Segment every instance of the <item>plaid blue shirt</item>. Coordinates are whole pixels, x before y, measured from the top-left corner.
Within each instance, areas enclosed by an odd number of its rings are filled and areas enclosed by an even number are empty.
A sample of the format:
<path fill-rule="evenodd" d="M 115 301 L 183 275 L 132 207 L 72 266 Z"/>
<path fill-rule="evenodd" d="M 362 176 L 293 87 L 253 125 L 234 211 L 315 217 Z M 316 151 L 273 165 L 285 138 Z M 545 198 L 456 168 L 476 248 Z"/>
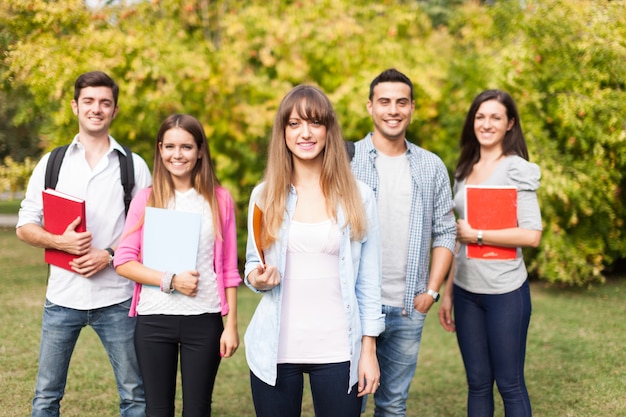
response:
<path fill-rule="evenodd" d="M 405 140 L 412 181 L 411 213 L 408 222 L 409 233 L 408 254 L 406 269 L 406 286 L 404 300 L 405 309 L 410 316 L 415 308 L 413 302 L 416 295 L 426 291 L 428 283 L 431 248 L 444 246 L 454 253 L 456 234 L 456 225 L 453 213 L 453 204 L 450 181 L 446 167 L 440 158 L 431 152 Z M 375 163 L 378 153 L 372 141 L 372 133 L 355 143 L 355 153 L 351 163 L 352 171 L 357 178 L 370 186 L 378 199 L 379 179 Z M 381 229 L 386 226 L 380 224 Z"/>

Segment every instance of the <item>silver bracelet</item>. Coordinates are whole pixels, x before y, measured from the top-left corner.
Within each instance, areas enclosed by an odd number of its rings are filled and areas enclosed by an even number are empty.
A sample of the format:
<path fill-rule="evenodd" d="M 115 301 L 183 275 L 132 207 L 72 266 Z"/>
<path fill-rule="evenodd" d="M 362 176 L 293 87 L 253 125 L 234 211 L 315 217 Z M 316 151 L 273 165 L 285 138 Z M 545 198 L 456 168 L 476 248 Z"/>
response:
<path fill-rule="evenodd" d="M 175 291 L 172 287 L 172 281 L 176 274 L 169 272 L 165 271 L 162 276 L 160 285 L 160 289 L 163 293 L 170 294 Z"/>

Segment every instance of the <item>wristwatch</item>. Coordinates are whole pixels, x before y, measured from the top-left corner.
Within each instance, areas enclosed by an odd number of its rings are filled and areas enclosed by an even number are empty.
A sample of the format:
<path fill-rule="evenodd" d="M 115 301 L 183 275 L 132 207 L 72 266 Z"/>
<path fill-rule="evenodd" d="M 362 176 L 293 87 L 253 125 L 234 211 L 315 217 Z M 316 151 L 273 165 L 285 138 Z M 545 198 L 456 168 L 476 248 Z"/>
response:
<path fill-rule="evenodd" d="M 113 269 L 114 255 L 114 251 L 112 248 L 109 247 L 104 249 L 109 253 L 109 257 L 108 266 L 112 267 Z"/>
<path fill-rule="evenodd" d="M 441 295 L 437 292 L 431 289 L 428 289 L 427 292 L 427 294 L 431 296 L 434 300 L 434 302 L 437 302 L 439 300 L 440 296 Z"/>

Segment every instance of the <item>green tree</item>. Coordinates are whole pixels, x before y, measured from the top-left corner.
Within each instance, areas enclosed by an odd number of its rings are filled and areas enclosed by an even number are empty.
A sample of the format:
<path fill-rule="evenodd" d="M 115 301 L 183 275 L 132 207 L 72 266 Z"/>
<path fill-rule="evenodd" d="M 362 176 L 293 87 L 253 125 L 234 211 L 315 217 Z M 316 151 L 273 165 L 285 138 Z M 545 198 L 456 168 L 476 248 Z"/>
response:
<path fill-rule="evenodd" d="M 472 97 L 485 88 L 506 88 L 517 99 L 533 160 L 542 167 L 543 178 L 540 196 L 545 228 L 542 247 L 529 255 L 533 272 L 548 281 L 581 285 L 602 278 L 602 270 L 615 259 L 626 256 L 624 245 L 624 116 L 624 25 L 620 25 L 622 1 L 498 1 L 494 6 L 453 0 L 433 2 L 363 1 L 357 5 L 349 0 L 296 2 L 290 0 L 254 1 L 165 0 L 129 3 L 108 2 L 94 11 L 77 0 L 8 0 L 0 4 L 0 22 L 7 53 L 0 66 L 0 72 L 7 94 L 19 94 L 19 99 L 9 100 L 14 112 L 13 123 L 34 123 L 43 149 L 71 140 L 77 129 L 70 105 L 75 77 L 86 70 L 103 69 L 120 82 L 120 112 L 112 127 L 113 135 L 152 162 L 154 136 L 163 118 L 174 112 L 192 113 L 204 124 L 220 179 L 233 193 L 238 206 L 240 250 L 246 238 L 245 221 L 249 192 L 262 178 L 269 133 L 279 101 L 294 84 L 314 83 L 326 91 L 334 104 L 346 138 L 357 141 L 373 128 L 365 107 L 370 79 L 386 68 L 397 67 L 415 82 L 416 112 L 407 137 L 441 156 L 452 171 L 458 156 L 458 136 Z"/>
<path fill-rule="evenodd" d="M 626 257 L 626 239 L 624 232 L 626 209 L 624 192 L 626 184 L 626 28 L 623 22 L 624 3 L 614 1 L 572 1 L 555 0 L 548 2 L 536 2 L 524 18 L 521 29 L 527 40 L 526 53 L 518 58 L 512 83 L 525 109 L 535 153 L 543 170 L 544 180 L 540 195 L 547 228 L 539 253 L 533 263 L 538 273 L 553 281 L 584 284 L 593 280 L 603 280 L 602 271 L 616 259 Z"/>
<path fill-rule="evenodd" d="M 420 125 L 429 120 L 441 75 L 445 73 L 445 61 L 438 56 L 446 46 L 445 37 L 432 30 L 428 19 L 417 6 L 373 2 L 356 7 L 348 2 L 317 1 L 306 5 L 299 2 L 248 2 L 208 3 L 204 1 L 165 1 L 136 3 L 129 6 L 115 5 L 92 11 L 77 1 L 63 0 L 53 3 L 34 1 L 27 4 L 12 0 L 5 13 L 19 42 L 12 45 L 7 59 L 13 88 L 27 87 L 34 99 L 22 109 L 47 115 L 43 136 L 46 148 L 69 141 L 75 132 L 75 121 L 69 105 L 74 78 L 82 72 L 97 68 L 104 69 L 121 83 L 120 112 L 112 128 L 115 137 L 131 145 L 149 160 L 152 156 L 152 139 L 163 117 L 173 112 L 188 112 L 198 117 L 205 125 L 220 178 L 233 192 L 243 219 L 250 190 L 260 179 L 263 172 L 267 139 L 279 100 L 296 83 L 312 83 L 324 88 L 335 102 L 348 138 L 359 139 L 371 128 L 365 107 L 370 79 L 387 66 L 396 66 L 415 78 L 419 109 L 413 129 L 419 133 Z M 437 48 L 431 48 L 421 38 L 439 37 Z M 420 53 L 407 54 L 411 49 Z"/>
<path fill-rule="evenodd" d="M 26 118 L 17 113 L 21 103 L 29 103 L 33 100 L 27 88 L 10 88 L 9 83 L 1 81 L 6 79 L 6 75 L 10 69 L 0 60 L 0 160 L 4 160 L 5 157 L 10 156 L 12 160 L 23 161 L 26 156 L 36 157 L 40 154 L 38 131 L 39 118 L 35 117 Z M 2 6 L 0 6 L 0 51 L 7 51 L 12 44 L 16 42 L 18 34 L 3 23 L 5 19 Z"/>
<path fill-rule="evenodd" d="M 620 2 L 564 1 L 557 0 L 529 2 L 526 11 L 516 7 L 517 1 L 501 1 L 489 9 L 473 4 L 460 9 L 450 25 L 451 34 L 455 37 L 455 54 L 444 100 L 440 103 L 442 146 L 449 146 L 452 140 L 450 133 L 457 137 L 462 121 L 462 109 L 467 109 L 472 98 L 482 90 L 488 88 L 504 88 L 516 98 L 532 159 L 542 168 L 542 184 L 539 194 L 544 224 L 544 234 L 540 248 L 531 254 L 530 269 L 544 279 L 555 283 L 581 285 L 603 280 L 602 271 L 615 260 L 626 256 L 626 242 L 623 231 L 626 214 L 624 200 L 626 149 L 626 94 L 624 90 L 626 75 L 625 29 L 620 19 L 623 8 Z"/>

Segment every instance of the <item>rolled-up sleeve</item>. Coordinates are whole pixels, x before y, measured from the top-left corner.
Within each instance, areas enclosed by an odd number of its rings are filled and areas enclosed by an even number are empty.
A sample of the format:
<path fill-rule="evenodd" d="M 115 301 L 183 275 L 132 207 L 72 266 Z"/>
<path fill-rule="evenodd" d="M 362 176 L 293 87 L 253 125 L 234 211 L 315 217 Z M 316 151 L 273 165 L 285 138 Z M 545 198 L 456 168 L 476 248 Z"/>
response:
<path fill-rule="evenodd" d="M 36 224 L 42 226 L 43 224 L 43 211 L 42 192 L 44 188 L 44 181 L 45 171 L 50 154 L 48 153 L 39 161 L 32 173 L 28 183 L 24 198 L 20 206 L 16 228 L 18 228 L 26 224 Z"/>
<path fill-rule="evenodd" d="M 454 252 L 456 244 L 456 222 L 453 211 L 452 189 L 446 168 L 441 161 L 438 165 L 435 177 L 435 195 L 433 219 L 432 247 L 444 247 Z"/>
<path fill-rule="evenodd" d="M 360 253 L 356 283 L 356 295 L 359 306 L 360 317 L 363 335 L 376 337 L 384 331 L 385 325 L 384 315 L 382 313 L 382 297 L 381 293 L 382 269 L 381 240 L 375 198 L 372 190 L 364 184 L 360 184 L 361 192 L 367 217 L 367 234 L 360 244 Z"/>

